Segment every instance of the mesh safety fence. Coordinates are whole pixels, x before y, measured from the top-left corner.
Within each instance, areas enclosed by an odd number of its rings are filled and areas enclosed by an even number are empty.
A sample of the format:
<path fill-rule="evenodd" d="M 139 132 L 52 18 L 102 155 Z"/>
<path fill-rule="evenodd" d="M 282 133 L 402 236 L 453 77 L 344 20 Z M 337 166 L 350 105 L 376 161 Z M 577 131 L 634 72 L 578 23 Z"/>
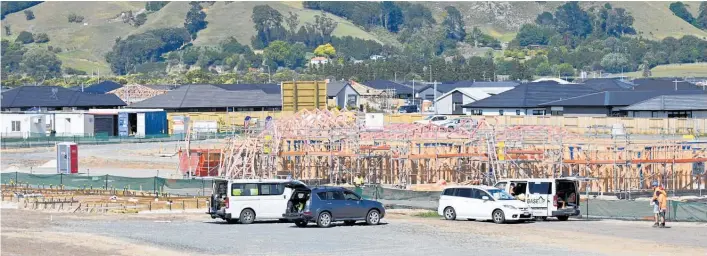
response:
<path fill-rule="evenodd" d="M 36 187 L 62 186 L 66 189 L 96 188 L 123 189 L 149 191 L 173 191 L 179 194 L 209 194 L 212 186 L 212 180 L 199 178 L 189 179 L 168 179 L 156 177 L 140 178 L 125 177 L 109 175 L 92 176 L 59 174 L 34 174 L 18 172 L 0 173 L 0 182 L 5 185 L 20 184 L 25 186 Z M 580 203 L 581 218 L 611 218 L 633 220 L 651 220 L 653 216 L 652 209 L 648 200 L 618 200 L 582 199 Z M 405 205 L 417 208 L 436 210 L 440 192 L 432 191 L 415 191 L 389 188 L 373 185 L 358 188 L 352 188 L 366 199 L 381 200 L 387 204 L 398 205 Z M 672 221 L 692 221 L 707 222 L 707 201 L 680 201 L 670 200 L 666 217 Z"/>
<path fill-rule="evenodd" d="M 138 178 L 109 175 L 88 176 L 84 175 L 54 174 L 34 174 L 18 172 L 8 172 L 0 174 L 0 182 L 7 185 L 20 184 L 35 188 L 40 187 L 44 188 L 62 186 L 66 189 L 99 188 L 139 190 L 148 191 L 162 191 L 166 189 L 175 189 L 173 190 L 185 189 L 202 190 L 206 188 L 211 188 L 212 181 L 208 179 L 194 178 L 196 179 L 168 179 L 157 177 Z"/>

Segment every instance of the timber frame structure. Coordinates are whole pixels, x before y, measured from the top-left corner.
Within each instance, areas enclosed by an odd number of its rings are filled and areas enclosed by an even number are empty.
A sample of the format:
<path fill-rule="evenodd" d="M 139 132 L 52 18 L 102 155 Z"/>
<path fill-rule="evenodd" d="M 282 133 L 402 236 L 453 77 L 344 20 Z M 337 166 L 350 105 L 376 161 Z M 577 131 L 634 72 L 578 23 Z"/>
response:
<path fill-rule="evenodd" d="M 612 192 L 646 189 L 652 181 L 659 181 L 669 189 L 692 189 L 706 181 L 704 170 L 700 171 L 699 164 L 707 161 L 707 141 L 687 141 L 683 139 L 658 137 L 642 140 L 632 140 L 629 135 L 585 135 L 574 133 L 557 126 L 492 126 L 486 117 L 464 119 L 455 130 L 433 125 L 405 124 L 387 124 L 381 129 L 367 129 L 362 112 L 317 110 L 301 110 L 293 116 L 265 122 L 261 127 L 245 127 L 244 131 L 227 140 L 220 157 L 219 176 L 230 178 L 269 178 L 289 176 L 303 180 L 316 180 L 322 183 L 349 182 L 359 173 L 371 183 L 386 184 L 401 188 L 415 188 L 440 182 L 468 184 L 492 184 L 499 179 L 512 178 L 579 177 L 594 178 L 581 189 L 596 192 Z"/>

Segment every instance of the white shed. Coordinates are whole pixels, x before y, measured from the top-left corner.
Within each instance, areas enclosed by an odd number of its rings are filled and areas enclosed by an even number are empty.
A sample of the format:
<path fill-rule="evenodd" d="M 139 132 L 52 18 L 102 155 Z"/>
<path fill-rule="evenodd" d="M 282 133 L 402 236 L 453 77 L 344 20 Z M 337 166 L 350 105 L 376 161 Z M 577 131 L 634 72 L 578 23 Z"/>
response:
<path fill-rule="evenodd" d="M 1 113 L 0 117 L 2 125 L 2 137 L 27 138 L 29 137 L 46 136 L 46 127 L 45 120 L 46 116 L 43 114 L 21 113 Z"/>
<path fill-rule="evenodd" d="M 438 114 L 456 114 L 454 115 L 471 114 L 470 110 L 461 108 L 463 105 L 471 103 L 492 96 L 485 92 L 480 88 L 457 88 L 450 91 L 437 98 L 436 106 Z"/>
<path fill-rule="evenodd" d="M 94 136 L 94 116 L 90 114 L 82 113 L 53 113 L 48 115 L 50 119 L 51 124 L 51 128 L 55 130 L 57 136 Z"/>

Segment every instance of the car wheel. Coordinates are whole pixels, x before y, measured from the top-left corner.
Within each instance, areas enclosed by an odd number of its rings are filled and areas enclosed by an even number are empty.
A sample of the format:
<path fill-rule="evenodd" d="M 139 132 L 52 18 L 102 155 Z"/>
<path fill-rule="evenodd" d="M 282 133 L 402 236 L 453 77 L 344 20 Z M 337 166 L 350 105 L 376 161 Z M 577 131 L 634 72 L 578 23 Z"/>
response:
<path fill-rule="evenodd" d="M 249 209 L 243 209 L 240 215 L 240 222 L 243 224 L 250 224 L 254 222 L 255 218 L 255 213 L 253 210 Z"/>
<path fill-rule="evenodd" d="M 557 219 L 561 221 L 567 221 L 569 218 L 569 216 L 558 216 Z"/>
<path fill-rule="evenodd" d="M 353 225 L 357 222 L 353 220 L 347 220 L 349 221 L 344 221 L 344 224 L 347 225 Z"/>
<path fill-rule="evenodd" d="M 380 221 L 380 212 L 377 210 L 373 209 L 369 211 L 366 218 L 366 223 L 369 225 L 378 225 Z"/>
<path fill-rule="evenodd" d="M 321 212 L 317 219 L 317 225 L 320 227 L 325 228 L 330 227 L 330 226 L 332 222 L 332 217 L 330 213 L 328 212 Z"/>
<path fill-rule="evenodd" d="M 501 224 L 505 222 L 505 216 L 502 210 L 495 210 L 492 214 L 493 222 L 497 224 Z"/>
<path fill-rule="evenodd" d="M 456 218 L 456 213 L 453 207 L 448 207 L 444 209 L 444 216 L 446 220 L 455 220 Z"/>
<path fill-rule="evenodd" d="M 234 224 L 238 223 L 239 220 L 237 219 L 228 219 L 226 220 L 228 224 Z"/>
<path fill-rule="evenodd" d="M 295 225 L 298 227 L 305 227 L 307 226 L 307 222 L 305 221 L 299 220 L 301 221 L 295 221 Z"/>

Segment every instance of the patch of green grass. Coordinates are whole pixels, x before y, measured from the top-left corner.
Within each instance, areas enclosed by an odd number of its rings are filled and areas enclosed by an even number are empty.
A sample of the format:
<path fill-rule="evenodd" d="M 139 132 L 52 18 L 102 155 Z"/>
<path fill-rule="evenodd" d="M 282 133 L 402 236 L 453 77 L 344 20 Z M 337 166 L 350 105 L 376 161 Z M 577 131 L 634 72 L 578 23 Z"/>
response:
<path fill-rule="evenodd" d="M 411 215 L 415 217 L 426 218 L 438 218 L 441 216 L 435 211 L 425 211 L 427 212 L 422 212 Z"/>
<path fill-rule="evenodd" d="M 655 67 L 651 69 L 652 75 L 651 77 L 707 77 L 707 63 L 690 63 L 688 64 L 676 64 L 660 65 Z M 638 78 L 642 77 L 642 73 L 643 72 L 640 71 L 625 73 L 623 74 L 628 77 Z M 615 74 L 614 77 L 618 77 L 622 74 Z"/>

